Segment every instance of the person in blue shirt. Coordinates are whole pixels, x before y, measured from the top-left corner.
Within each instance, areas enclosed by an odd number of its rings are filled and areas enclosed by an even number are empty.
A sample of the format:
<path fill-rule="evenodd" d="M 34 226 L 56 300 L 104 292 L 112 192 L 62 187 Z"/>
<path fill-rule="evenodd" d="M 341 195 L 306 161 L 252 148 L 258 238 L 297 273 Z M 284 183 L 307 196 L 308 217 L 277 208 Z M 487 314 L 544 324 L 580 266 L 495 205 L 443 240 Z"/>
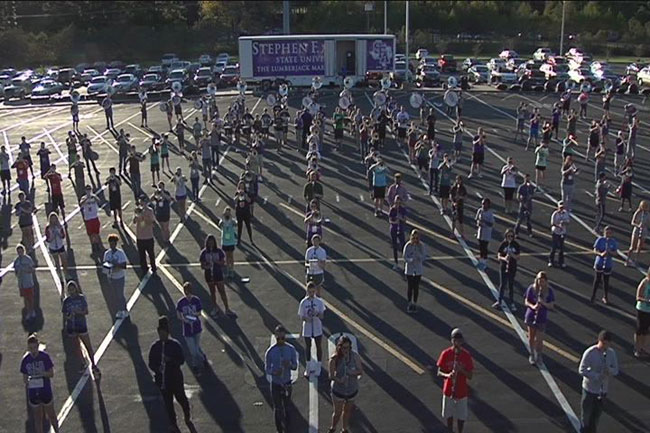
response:
<path fill-rule="evenodd" d="M 75 280 L 69 280 L 66 286 L 67 295 L 63 301 L 62 306 L 62 312 L 64 317 L 65 329 L 68 336 L 75 340 L 79 345 L 79 349 L 78 353 L 82 362 L 81 373 L 85 372 L 87 365 L 82 352 L 81 345 L 83 343 L 90 359 L 93 371 L 96 376 L 100 373 L 95 363 L 93 349 L 88 332 L 86 317 L 88 313 L 88 305 L 86 299 Z"/>
<path fill-rule="evenodd" d="M 594 244 L 594 252 L 596 255 L 594 263 L 595 276 L 593 285 L 593 289 L 591 297 L 592 304 L 595 299 L 596 293 L 602 281 L 604 288 L 604 296 L 601 301 L 605 304 L 608 304 L 609 279 L 612 273 L 613 261 L 613 257 L 618 253 L 618 246 L 617 242 L 612 236 L 612 230 L 608 225 L 603 230 L 604 235 L 597 238 Z"/>
<path fill-rule="evenodd" d="M 289 410 L 292 388 L 291 371 L 297 370 L 298 366 L 296 349 L 290 344 L 286 342 L 286 330 L 282 325 L 278 325 L 274 331 L 276 343 L 270 347 L 265 354 L 265 371 L 271 382 L 271 392 L 274 410 L 274 416 L 277 433 L 284 433 L 290 431 L 289 426 Z"/>
<path fill-rule="evenodd" d="M 383 213 L 383 205 L 385 197 L 388 176 L 389 172 L 384 162 L 381 158 L 377 158 L 377 162 L 369 168 L 369 173 L 372 178 L 373 192 L 373 196 L 375 207 L 375 216 L 380 217 Z"/>

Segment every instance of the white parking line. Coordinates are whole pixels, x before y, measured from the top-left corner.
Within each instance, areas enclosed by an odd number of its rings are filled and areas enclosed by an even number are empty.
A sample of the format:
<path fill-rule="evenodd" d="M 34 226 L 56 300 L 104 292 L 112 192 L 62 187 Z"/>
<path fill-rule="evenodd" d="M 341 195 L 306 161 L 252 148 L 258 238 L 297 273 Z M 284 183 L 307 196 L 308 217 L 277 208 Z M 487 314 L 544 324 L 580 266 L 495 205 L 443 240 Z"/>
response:
<path fill-rule="evenodd" d="M 24 120 L 18 123 L 12 125 L 1 130 L 3 133 L 5 132 L 32 122 L 41 118 L 45 117 L 50 116 L 68 108 L 69 107 L 61 107 L 52 111 L 48 111 L 44 113 Z"/>

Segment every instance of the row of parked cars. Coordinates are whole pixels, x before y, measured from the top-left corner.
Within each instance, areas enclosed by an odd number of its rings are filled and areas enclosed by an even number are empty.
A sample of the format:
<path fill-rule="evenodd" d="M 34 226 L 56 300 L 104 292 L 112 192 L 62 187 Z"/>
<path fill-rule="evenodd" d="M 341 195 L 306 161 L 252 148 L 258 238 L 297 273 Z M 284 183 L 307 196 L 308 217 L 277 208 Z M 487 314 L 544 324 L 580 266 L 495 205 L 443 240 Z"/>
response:
<path fill-rule="evenodd" d="M 197 62 L 181 60 L 176 54 L 169 53 L 162 56 L 160 65 L 153 65 L 145 69 L 139 64 L 125 64 L 121 61 L 86 63 L 81 63 L 73 67 L 50 67 L 41 75 L 30 69 L 21 71 L 11 68 L 0 70 L 0 96 L 7 100 L 12 98 L 41 97 L 49 97 L 60 94 L 66 89 L 85 87 L 88 95 L 105 94 L 111 88 L 115 94 L 142 91 L 158 91 L 168 89 L 175 82 L 180 82 L 184 90 L 191 87 L 206 87 L 210 82 L 220 87 L 235 86 L 239 78 L 239 65 L 231 62 L 231 56 L 226 53 L 222 53 L 215 57 L 205 54 L 200 56 Z"/>

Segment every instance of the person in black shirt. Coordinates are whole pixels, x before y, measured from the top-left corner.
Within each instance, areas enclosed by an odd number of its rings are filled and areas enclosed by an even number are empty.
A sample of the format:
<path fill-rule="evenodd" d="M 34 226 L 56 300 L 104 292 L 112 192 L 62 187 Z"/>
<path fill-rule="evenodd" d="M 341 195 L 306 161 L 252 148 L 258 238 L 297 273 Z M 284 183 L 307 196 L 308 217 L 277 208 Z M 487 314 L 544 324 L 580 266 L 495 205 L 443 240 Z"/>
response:
<path fill-rule="evenodd" d="M 160 338 L 152 344 L 148 357 L 148 365 L 154 375 L 154 381 L 161 391 L 169 419 L 171 432 L 180 432 L 176 419 L 176 415 L 174 407 L 174 397 L 183 408 L 185 424 L 193 431 L 194 427 L 192 422 L 189 402 L 185 393 L 183 375 L 181 368 L 185 361 L 182 345 L 177 340 L 170 337 L 169 322 L 167 316 L 161 316 L 158 321 L 157 331 Z"/>
<path fill-rule="evenodd" d="M 520 256 L 520 247 L 518 243 L 515 239 L 515 235 L 514 230 L 509 228 L 505 233 L 505 239 L 500 245 L 498 249 L 497 257 L 500 264 L 500 278 L 499 299 L 493 305 L 493 307 L 499 309 L 501 306 L 506 286 L 507 284 L 509 291 L 510 308 L 511 312 L 516 312 L 516 306 L 514 302 L 513 289 L 515 276 L 517 269 L 517 262 Z"/>

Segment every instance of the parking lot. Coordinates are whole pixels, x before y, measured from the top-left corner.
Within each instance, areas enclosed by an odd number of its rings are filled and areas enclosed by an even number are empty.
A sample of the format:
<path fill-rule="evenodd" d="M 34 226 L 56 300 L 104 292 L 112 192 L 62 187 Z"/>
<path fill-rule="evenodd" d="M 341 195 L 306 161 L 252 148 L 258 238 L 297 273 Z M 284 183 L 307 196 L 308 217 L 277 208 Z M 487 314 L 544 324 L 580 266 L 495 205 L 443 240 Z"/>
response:
<path fill-rule="evenodd" d="M 411 197 L 408 204 L 410 228 L 418 228 L 428 252 L 417 315 L 406 314 L 406 280 L 393 269 L 387 219 L 374 217 L 363 164 L 348 134 L 341 151 L 332 151 L 332 123 L 328 123 L 321 171 L 324 188 L 324 243 L 329 259 L 323 297 L 327 305 L 323 327 L 328 338 L 347 333 L 354 337 L 365 368 L 351 428 L 354 432 L 442 432 L 447 430 L 440 415 L 441 384 L 434 367 L 439 353 L 448 346 L 451 328 L 460 327 L 475 361 L 466 432 L 572 432 L 579 426 L 581 378 L 577 371 L 580 357 L 603 327 L 613 332 L 621 372 L 612 382 L 600 428 L 606 432 L 646 432 L 650 430 L 649 363 L 632 357 L 632 338 L 635 324 L 634 293 L 650 258 L 643 252 L 638 269 L 616 259 L 609 305 L 589 302 L 593 273 L 593 164 L 577 158 L 582 174 L 578 177 L 573 216 L 567 239 L 567 269 L 546 267 L 550 241 L 549 219 L 560 196 L 560 143 L 551 142 L 545 192 L 536 194 L 533 221 L 535 238 L 521 237 L 522 255 L 516 280 L 516 313 L 492 310 L 499 282 L 496 248 L 505 229 L 514 225 L 514 214 L 504 214 L 499 171 L 510 155 L 522 172 L 534 172 L 534 154 L 513 141 L 516 105 L 525 100 L 548 118 L 558 93 L 502 92 L 479 86 L 464 96 L 463 119 L 467 130 L 462 161 L 454 166 L 454 174 L 468 174 L 471 137 L 479 125 L 485 129 L 488 144 L 483 178 L 467 180 L 465 240 L 450 235 L 450 220 L 440 215 L 438 198 L 428 195 L 422 176 L 390 135 L 382 155 L 391 172 L 401 172 Z M 235 185 L 244 166 L 243 147 L 228 145 L 224 147 L 216 183 L 201 187 L 202 202 L 190 205 L 185 223 L 172 214 L 170 247 L 154 249 L 161 268 L 157 275 L 140 275 L 132 225 L 125 230 L 114 230 L 108 215 L 101 213 L 101 237 L 118 232 L 131 264 L 127 270 L 127 296 L 131 319 L 116 322 L 101 267 L 93 258 L 71 183 L 65 179 L 66 212 L 71 245 L 68 260 L 89 304 L 89 330 L 102 374 L 100 382 L 79 371 L 79 360 L 61 328 L 60 282 L 44 247 L 35 248 L 38 320 L 29 325 L 21 321 L 21 304 L 11 266 L 21 234 L 8 202 L 3 203 L 0 312 L 0 399 L 3 403 L 1 432 L 32 431 L 18 367 L 28 332 L 38 332 L 55 364 L 54 395 L 62 431 L 79 432 L 167 431 L 163 402 L 146 364 L 160 314 L 174 316 L 183 281 L 192 281 L 205 306 L 211 302 L 198 259 L 206 234 L 219 232 L 216 223 L 225 205 L 232 205 Z M 237 278 L 226 286 L 237 319 L 204 317 L 203 347 L 211 366 L 199 377 L 184 367 L 185 383 L 198 432 L 263 432 L 272 430 L 271 398 L 263 364 L 273 328 L 281 323 L 293 334 L 299 334 L 298 302 L 304 297 L 304 152 L 295 150 L 295 137 L 290 127 L 290 149 L 279 153 L 273 140 L 266 144 L 264 172 L 253 224 L 255 245 L 245 242 L 235 252 Z M 22 135 L 34 146 L 44 141 L 61 167 L 66 167 L 65 137 L 71 126 L 68 104 L 0 107 L 0 141 L 14 153 Z M 547 331 L 544 365 L 539 368 L 528 365 L 522 295 L 539 270 L 547 270 L 557 300 Z M 293 390 L 292 432 L 328 431 L 332 407 L 328 381 L 310 382 L 303 379 L 304 342 L 293 337 L 302 365 Z M 622 126 L 624 104 L 634 103 L 640 111 L 641 125 L 635 162 L 633 206 L 650 197 L 650 144 L 646 109 L 640 95 L 616 95 L 612 103 L 612 134 Z M 93 102 L 80 105 L 80 130 L 92 139 L 102 180 L 117 160 L 115 138 L 105 127 L 103 108 Z M 129 132 L 139 152 L 145 152 L 151 138 L 167 130 L 167 119 L 155 102 L 149 103 L 149 128 L 141 127 L 138 103 L 115 103 L 115 127 Z M 472 218 L 483 197 L 491 198 L 497 218 L 486 272 L 475 269 L 478 248 Z M 437 115 L 437 139 L 444 150 L 452 150 L 451 120 L 446 115 L 441 91 L 425 91 L 424 96 Z M 609 200 L 607 220 L 622 250 L 628 248 L 631 213 L 617 213 L 617 201 Z M 372 109 L 372 90 L 354 89 L 354 101 L 365 114 Z M 390 90 L 393 96 L 415 119 L 420 115 L 409 104 L 410 91 Z M 266 107 L 264 96 L 247 95 L 245 104 L 256 115 Z M 125 218 L 133 216 L 133 196 L 123 184 L 122 193 Z M 337 105 L 337 91 L 318 99 L 329 116 Z M 578 122 L 579 153 L 584 151 L 589 127 L 587 120 Z M 292 119 L 304 95 L 295 89 L 288 99 Z M 598 96 L 591 96 L 588 118 L 603 116 Z M 36 179 L 35 205 L 48 201 L 43 181 Z M 151 192 L 151 176 L 146 162 L 142 164 L 142 188 Z M 189 99 L 182 108 L 189 125 L 198 114 Z M 235 95 L 218 95 L 219 112 L 224 113 Z M 187 168 L 187 161 L 172 149 L 171 166 Z M 172 335 L 183 343 L 180 322 L 172 318 Z M 46 218 L 44 210 L 35 214 L 42 231 Z M 17 200 L 17 189 L 12 192 L 12 204 Z"/>

